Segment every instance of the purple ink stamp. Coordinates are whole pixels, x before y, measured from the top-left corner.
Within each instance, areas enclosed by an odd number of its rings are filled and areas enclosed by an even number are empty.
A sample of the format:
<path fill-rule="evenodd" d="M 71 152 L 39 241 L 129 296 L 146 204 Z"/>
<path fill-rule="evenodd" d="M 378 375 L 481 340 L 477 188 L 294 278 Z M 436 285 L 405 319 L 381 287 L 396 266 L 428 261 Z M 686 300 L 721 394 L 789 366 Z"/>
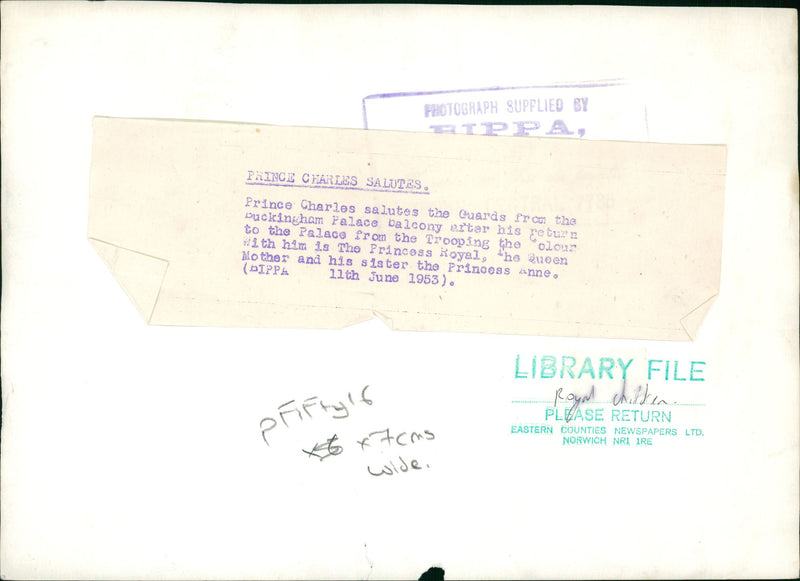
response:
<path fill-rule="evenodd" d="M 462 134 L 575 138 L 602 140 L 649 141 L 645 105 L 635 85 L 619 80 L 609 80 L 519 87 L 496 87 L 477 89 L 388 93 L 369 95 L 362 100 L 364 128 Z"/>

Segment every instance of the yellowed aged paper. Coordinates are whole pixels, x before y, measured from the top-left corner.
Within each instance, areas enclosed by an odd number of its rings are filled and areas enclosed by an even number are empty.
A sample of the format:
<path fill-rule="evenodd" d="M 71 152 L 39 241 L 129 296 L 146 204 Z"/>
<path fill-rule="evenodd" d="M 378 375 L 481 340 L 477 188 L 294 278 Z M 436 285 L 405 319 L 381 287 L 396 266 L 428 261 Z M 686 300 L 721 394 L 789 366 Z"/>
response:
<path fill-rule="evenodd" d="M 274 5 L 162 2 L 0 2 L 0 90 L 2 144 L 2 438 L 0 438 L 0 579 L 416 579 L 433 566 L 444 570 L 446 579 L 698 579 L 698 578 L 797 578 L 800 451 L 798 292 L 797 11 L 574 6 Z M 341 329 L 148 325 L 120 287 L 156 322 L 169 299 L 221 317 L 222 274 L 256 287 L 255 309 L 264 311 L 282 285 L 242 272 L 247 198 L 406 206 L 445 196 L 449 208 L 575 217 L 581 246 L 558 278 L 530 278 L 534 289 L 570 281 L 581 273 L 580 260 L 624 231 L 634 249 L 655 260 L 699 259 L 714 249 L 702 239 L 713 225 L 692 222 L 704 196 L 678 218 L 675 188 L 658 199 L 647 187 L 637 192 L 643 220 L 673 224 L 673 236 L 655 248 L 636 237 L 630 216 L 609 206 L 609 225 L 598 239 L 582 207 L 547 207 L 548 193 L 539 186 L 516 208 L 518 196 L 494 186 L 479 196 L 480 204 L 461 204 L 466 163 L 444 185 L 406 167 L 351 175 L 425 181 L 432 194 L 290 189 L 246 183 L 249 171 L 334 174 L 336 155 L 320 163 L 322 139 L 302 147 L 298 169 L 277 167 L 285 140 L 263 139 L 268 126 L 370 128 L 359 147 L 381 141 L 378 131 L 421 131 L 430 135 L 412 154 L 421 159 L 458 136 L 434 135 L 437 128 L 472 138 L 496 176 L 492 184 L 514 180 L 502 137 L 516 133 L 515 150 L 562 121 L 574 135 L 548 136 L 571 180 L 596 150 L 576 142 L 568 157 L 560 140 L 724 145 L 726 159 L 720 289 L 692 342 L 474 332 L 392 332 L 392 283 L 378 283 L 340 317 L 373 319 Z M 226 120 L 216 138 L 188 139 L 180 123 L 162 123 L 169 131 L 123 132 L 132 140 L 109 149 L 117 172 L 89 203 L 94 118 Z M 350 281 L 320 279 L 284 311 L 310 326 L 331 322 L 341 309 L 325 306 L 363 288 Z M 478 302 L 505 303 L 508 321 L 531 305 L 513 300 L 487 275 Z M 183 260 L 204 266 L 191 290 L 173 278 Z M 592 263 L 599 276 L 627 268 L 620 257 Z M 450 110 L 450 104 L 497 101 L 497 110 Z M 405 300 L 426 301 L 431 289 L 408 282 Z M 98 233 L 97 211 L 125 214 Z M 94 244 L 114 267 L 114 276 L 86 237 L 89 213 Z M 253 132 L 251 148 L 224 127 Z M 602 298 L 597 283 L 585 285 L 585 300 Z M 321 308 L 301 304 L 317 289 Z M 602 180 L 580 199 L 593 204 Z M 184 242 L 172 250 L 157 247 L 164 239 Z M 698 167 L 698 151 L 678 169 Z M 313 265 L 296 277 L 314 283 Z M 694 254 L 675 250 L 693 239 Z"/>
<path fill-rule="evenodd" d="M 474 137 L 395 132 L 178 121 L 95 118 L 88 238 L 150 324 L 336 328 L 379 316 L 394 329 L 462 331 L 683 340 L 692 339 L 719 288 L 726 150 L 721 146 Z"/>

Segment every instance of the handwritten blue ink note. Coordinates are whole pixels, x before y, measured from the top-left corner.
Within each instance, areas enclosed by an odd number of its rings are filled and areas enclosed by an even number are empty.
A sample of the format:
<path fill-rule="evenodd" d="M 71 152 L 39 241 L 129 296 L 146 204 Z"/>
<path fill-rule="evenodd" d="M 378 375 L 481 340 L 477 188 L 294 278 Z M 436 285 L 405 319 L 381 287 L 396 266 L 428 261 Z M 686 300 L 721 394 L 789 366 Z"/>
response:
<path fill-rule="evenodd" d="M 277 5 L 170 2 L 24 2 L 0 1 L 2 114 L 2 448 L 0 455 L 0 576 L 4 579 L 419 579 L 463 579 L 796 578 L 798 569 L 800 442 L 798 357 L 797 26 L 796 11 L 572 6 Z"/>

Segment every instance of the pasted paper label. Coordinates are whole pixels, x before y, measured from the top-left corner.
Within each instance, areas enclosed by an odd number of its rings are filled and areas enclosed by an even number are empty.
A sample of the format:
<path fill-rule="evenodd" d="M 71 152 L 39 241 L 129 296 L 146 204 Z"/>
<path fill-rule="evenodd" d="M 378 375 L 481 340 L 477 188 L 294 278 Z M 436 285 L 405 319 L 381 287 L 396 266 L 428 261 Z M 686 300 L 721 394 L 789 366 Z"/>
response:
<path fill-rule="evenodd" d="M 679 340 L 692 340 L 719 287 L 726 149 L 722 146 L 660 144 L 434 134 L 179 121 L 95 118 L 88 237 L 143 316 L 150 324 L 338 328 L 378 316 L 394 329 L 456 331 Z"/>

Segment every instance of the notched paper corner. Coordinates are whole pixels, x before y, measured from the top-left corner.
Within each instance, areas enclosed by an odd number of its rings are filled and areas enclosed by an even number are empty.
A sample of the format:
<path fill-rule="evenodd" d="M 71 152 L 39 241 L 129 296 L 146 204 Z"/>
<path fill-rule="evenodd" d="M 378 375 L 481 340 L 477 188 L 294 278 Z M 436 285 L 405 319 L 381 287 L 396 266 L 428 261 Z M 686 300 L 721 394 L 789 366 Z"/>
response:
<path fill-rule="evenodd" d="M 374 319 L 378 319 L 391 330 L 396 330 L 395 325 L 392 318 L 387 315 L 386 314 L 376 310 L 371 310 Z"/>
<path fill-rule="evenodd" d="M 153 313 L 168 265 L 168 261 L 132 250 L 123 248 L 94 238 L 89 238 L 90 243 L 104 262 L 147 323 L 151 323 Z"/>
<path fill-rule="evenodd" d="M 688 340 L 694 341 L 696 339 L 699 329 L 706 317 L 718 294 L 719 293 L 715 293 L 680 320 L 681 325 L 688 336 Z"/>

